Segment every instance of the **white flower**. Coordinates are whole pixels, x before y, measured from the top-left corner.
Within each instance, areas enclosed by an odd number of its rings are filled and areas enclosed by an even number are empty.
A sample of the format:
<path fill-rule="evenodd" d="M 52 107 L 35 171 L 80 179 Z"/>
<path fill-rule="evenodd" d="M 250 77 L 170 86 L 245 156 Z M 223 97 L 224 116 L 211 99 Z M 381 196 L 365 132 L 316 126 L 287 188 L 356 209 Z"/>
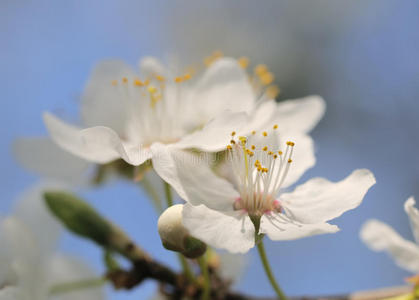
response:
<path fill-rule="evenodd" d="M 221 58 L 213 62 L 201 76 L 193 76 L 189 73 L 174 73 L 164 67 L 154 58 L 147 58 L 141 61 L 139 75 L 128 66 L 118 61 L 110 61 L 102 63 L 95 69 L 85 91 L 82 103 L 82 112 L 85 129 L 65 123 L 49 113 L 45 113 L 44 120 L 53 140 L 60 146 L 74 155 L 96 163 L 107 163 L 120 158 L 133 165 L 139 165 L 150 159 L 156 171 L 163 179 L 179 190 L 177 180 L 164 167 L 170 163 L 170 150 L 196 148 L 205 151 L 218 151 L 224 148 L 229 138 L 224 133 L 239 127 L 248 132 L 263 128 L 274 121 L 280 123 L 280 131 L 307 132 L 312 129 L 324 113 L 324 101 L 316 96 L 293 101 L 287 101 L 277 104 L 267 98 L 268 93 L 263 91 L 272 78 L 265 78 L 269 73 L 265 67 L 257 72 L 259 81 L 251 80 L 244 70 L 236 60 L 228 58 Z M 247 128 L 242 127 L 246 122 Z"/>
<path fill-rule="evenodd" d="M 332 233 L 338 231 L 338 227 L 326 222 L 339 216 L 346 211 L 358 206 L 369 188 L 376 182 L 371 172 L 365 169 L 357 170 L 340 182 L 334 183 L 322 178 L 314 178 L 299 186 L 291 193 L 281 192 L 287 187 L 294 183 L 314 161 L 312 141 L 305 135 L 296 135 L 295 142 L 281 142 L 282 137 L 276 133 L 275 125 L 271 132 L 257 132 L 248 137 L 239 136 L 233 131 L 231 144 L 227 146 L 230 164 L 233 175 L 226 180 L 215 175 L 206 163 L 196 164 L 192 155 L 184 152 L 173 152 L 176 172 L 188 202 L 183 208 L 183 223 L 192 235 L 212 246 L 225 249 L 231 252 L 246 252 L 255 245 L 255 227 L 259 227 L 258 234 L 266 234 L 273 240 L 290 240 L 323 233 Z M 278 149 L 281 144 L 286 144 L 285 149 Z"/>
<path fill-rule="evenodd" d="M 375 251 L 384 251 L 388 252 L 399 266 L 413 273 L 419 273 L 419 212 L 417 208 L 415 208 L 415 201 L 413 197 L 411 197 L 404 203 L 404 208 L 410 220 L 411 226 L 415 239 L 416 243 L 403 238 L 389 226 L 377 220 L 370 220 L 365 224 L 363 226 L 360 233 L 360 237 L 368 247 Z"/>
<path fill-rule="evenodd" d="M 62 255 L 54 251 L 60 231 L 60 225 L 48 212 L 43 201 L 41 192 L 46 186 L 38 186 L 25 194 L 20 201 L 14 214 L 0 219 L 0 300 L 37 300 L 54 299 L 58 300 L 75 299 L 103 299 L 104 297 L 100 288 L 88 289 L 49 296 L 49 290 L 53 285 L 77 281 L 95 276 L 93 272 L 82 262 L 76 258 Z"/>

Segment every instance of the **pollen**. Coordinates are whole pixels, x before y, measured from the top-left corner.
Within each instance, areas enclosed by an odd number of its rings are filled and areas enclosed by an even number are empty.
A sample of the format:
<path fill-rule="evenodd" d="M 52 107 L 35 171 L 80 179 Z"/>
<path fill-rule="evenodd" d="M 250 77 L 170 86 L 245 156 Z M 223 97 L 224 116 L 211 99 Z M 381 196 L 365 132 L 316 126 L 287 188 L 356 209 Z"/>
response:
<path fill-rule="evenodd" d="M 262 133 L 264 137 L 267 137 L 268 133 L 265 131 Z"/>
<path fill-rule="evenodd" d="M 231 145 L 227 145 L 226 149 L 227 147 L 227 150 L 232 150 L 232 146 Z"/>
<path fill-rule="evenodd" d="M 246 57 L 240 57 L 238 60 L 239 65 L 244 69 L 248 67 L 249 63 L 249 59 Z"/>
<path fill-rule="evenodd" d="M 273 153 L 274 152 L 270 151 L 269 150 L 268 155 L 273 155 Z"/>
<path fill-rule="evenodd" d="M 245 145 L 247 141 L 247 138 L 243 136 L 240 136 L 239 139 L 241 141 L 242 145 Z"/>
<path fill-rule="evenodd" d="M 165 81 L 165 77 L 164 77 L 160 75 L 157 75 L 155 76 L 158 81 Z"/>
<path fill-rule="evenodd" d="M 268 70 L 268 69 L 266 65 L 264 64 L 260 64 L 256 66 L 254 70 L 255 73 L 260 76 L 269 71 Z"/>
<path fill-rule="evenodd" d="M 192 75 L 189 73 L 188 73 L 184 75 L 183 78 L 185 81 L 191 79 Z"/>
<path fill-rule="evenodd" d="M 282 151 L 278 151 L 278 154 L 281 155 L 284 153 Z"/>
<path fill-rule="evenodd" d="M 278 156 L 275 154 L 273 155 L 274 159 L 277 159 Z"/>
<path fill-rule="evenodd" d="M 149 86 L 148 88 L 148 92 L 152 94 L 156 92 L 157 91 L 156 87 L 152 86 Z"/>
<path fill-rule="evenodd" d="M 292 159 L 290 159 L 289 158 L 288 163 L 292 163 Z"/>
<path fill-rule="evenodd" d="M 231 140 L 230 143 L 232 144 L 236 144 L 235 140 Z"/>
<path fill-rule="evenodd" d="M 295 144 L 294 142 L 288 141 L 286 144 L 289 146 L 293 147 Z"/>
<path fill-rule="evenodd" d="M 251 148 L 253 150 L 257 149 L 256 148 L 255 145 L 252 145 Z"/>
<path fill-rule="evenodd" d="M 267 145 L 266 147 L 265 145 L 262 149 L 263 151 L 267 151 L 268 149 Z"/>
<path fill-rule="evenodd" d="M 115 86 L 118 84 L 118 81 L 116 80 L 112 80 L 111 83 L 114 87 Z"/>
<path fill-rule="evenodd" d="M 141 80 L 137 79 L 134 80 L 134 85 L 139 86 L 144 86 L 144 84 Z"/>
<path fill-rule="evenodd" d="M 123 77 L 122 80 L 123 83 L 127 83 L 128 81 L 129 80 L 125 77 Z"/>
<path fill-rule="evenodd" d="M 149 85 L 150 81 L 150 79 L 147 79 L 144 81 L 144 85 L 147 86 Z"/>
<path fill-rule="evenodd" d="M 253 134 L 251 135 L 255 135 L 256 133 L 257 132 L 253 130 L 251 133 Z"/>
<path fill-rule="evenodd" d="M 180 83 L 184 81 L 183 77 L 177 76 L 179 77 L 175 77 L 174 81 L 177 83 Z"/>
<path fill-rule="evenodd" d="M 276 123 L 273 127 L 274 130 L 278 129 L 278 125 Z"/>
<path fill-rule="evenodd" d="M 234 130 L 231 134 L 231 136 L 235 136 L 236 132 Z"/>
<path fill-rule="evenodd" d="M 261 75 L 260 76 L 260 80 L 263 85 L 267 85 L 271 84 L 274 80 L 274 76 L 273 73 L 269 72 L 266 72 Z"/>

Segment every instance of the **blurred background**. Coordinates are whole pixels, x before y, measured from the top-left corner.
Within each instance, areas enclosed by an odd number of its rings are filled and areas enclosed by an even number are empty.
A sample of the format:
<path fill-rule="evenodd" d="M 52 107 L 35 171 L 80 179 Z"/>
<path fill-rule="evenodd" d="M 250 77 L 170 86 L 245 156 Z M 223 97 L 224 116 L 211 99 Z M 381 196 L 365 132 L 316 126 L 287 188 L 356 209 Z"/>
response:
<path fill-rule="evenodd" d="M 13 157 L 12 144 L 17 137 L 47 135 L 40 115 L 46 110 L 77 119 L 79 97 L 93 65 L 104 58 L 120 58 L 134 65 L 141 56 L 154 55 L 164 59 L 174 57 L 186 62 L 198 62 L 217 49 L 228 55 L 249 57 L 252 63 L 265 63 L 271 68 L 282 91 L 279 100 L 318 94 L 326 99 L 328 107 L 324 118 L 313 132 L 317 150 L 317 165 L 304 176 L 302 182 L 313 176 L 323 176 L 333 180 L 340 180 L 356 168 L 369 168 L 376 174 L 377 182 L 359 208 L 332 222 L 340 226 L 342 231 L 334 235 L 321 236 L 290 242 L 267 242 L 267 250 L 278 280 L 289 295 L 314 294 L 333 294 L 402 284 L 408 274 L 397 267 L 389 257 L 369 251 L 359 240 L 358 233 L 363 222 L 372 217 L 386 221 L 405 237 L 413 238 L 402 205 L 409 195 L 419 196 L 419 133 L 419 2 L 390 0 L 350 1 L 312 0 L 262 1 L 50 1 L 1 0 L 0 6 L 0 86 L 2 106 L 0 124 L 2 137 L 0 143 L 0 209 L 2 216 L 10 211 L 17 196 L 27 187 L 39 181 L 39 176 L 22 168 Z M 80 193 L 104 214 L 129 232 L 137 242 L 159 259 L 177 267 L 175 256 L 162 248 L 155 225 L 157 218 L 145 195 L 136 185 L 123 181 L 115 181 L 97 189 L 85 189 Z M 273 295 L 255 252 L 251 251 L 248 257 L 248 270 L 235 287 L 253 295 Z M 85 257 L 98 271 L 102 271 L 100 252 L 90 243 L 66 233 L 60 246 L 64 251 Z M 109 299 L 146 299 L 154 294 L 156 286 L 149 282 L 131 292 L 109 292 Z"/>

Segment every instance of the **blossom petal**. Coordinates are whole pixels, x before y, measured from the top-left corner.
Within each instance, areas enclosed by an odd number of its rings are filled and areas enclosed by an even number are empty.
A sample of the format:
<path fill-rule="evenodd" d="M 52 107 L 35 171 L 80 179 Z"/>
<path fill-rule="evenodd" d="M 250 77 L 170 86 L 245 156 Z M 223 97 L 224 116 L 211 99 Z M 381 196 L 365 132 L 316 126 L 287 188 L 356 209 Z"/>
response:
<path fill-rule="evenodd" d="M 360 236 L 364 243 L 370 248 L 375 251 L 384 251 L 388 252 L 399 266 L 407 270 L 415 273 L 419 273 L 419 246 L 412 242 L 404 239 L 389 226 L 377 220 L 371 220 L 364 224 L 360 232 Z"/>
<path fill-rule="evenodd" d="M 239 65 L 237 61 L 231 58 L 221 58 L 212 64 L 206 71 L 198 82 L 194 91 L 194 99 L 198 109 L 198 113 L 202 114 L 201 119 L 203 118 L 208 121 L 227 109 L 238 112 L 241 111 L 250 112 L 255 103 L 255 96 L 246 73 Z"/>
<path fill-rule="evenodd" d="M 183 212 L 183 222 L 185 227 L 190 231 L 191 235 L 203 241 L 213 247 L 227 250 L 233 253 L 245 253 L 254 246 L 254 235 L 255 233 L 254 226 L 248 215 L 244 214 L 240 211 L 224 212 L 217 211 L 206 207 L 205 205 L 194 206 L 188 203 L 184 205 Z"/>
<path fill-rule="evenodd" d="M 141 76 L 144 76 L 144 78 L 150 78 L 156 76 L 156 75 L 167 76 L 169 72 L 166 68 L 157 58 L 149 56 L 147 56 L 142 58 L 139 62 L 139 67 Z"/>
<path fill-rule="evenodd" d="M 404 208 L 409 217 L 409 218 L 411 225 L 412 231 L 414 235 L 416 241 L 419 245 L 419 211 L 415 206 L 416 203 L 414 198 L 410 197 L 404 204 Z"/>
<path fill-rule="evenodd" d="M 347 177 L 341 181 L 335 183 L 322 178 L 314 178 L 299 186 L 291 193 L 281 194 L 280 201 L 287 215 L 299 222 L 306 223 L 317 223 L 327 221 L 336 218 L 348 210 L 356 208 L 362 201 L 369 188 L 375 184 L 375 179 L 372 173 L 366 169 L 359 169 L 354 171 Z"/>
<path fill-rule="evenodd" d="M 45 190 L 50 189 L 63 190 L 67 188 L 64 185 L 50 181 L 48 182 L 43 182 L 36 185 L 27 190 L 19 197 L 14 215 L 15 216 L 28 227 L 44 253 L 52 253 L 53 249 L 56 248 L 58 239 L 62 228 L 57 219 L 53 217 L 46 205 L 44 199 L 43 194 Z"/>
<path fill-rule="evenodd" d="M 111 83 L 116 80 L 120 83 L 123 77 L 133 80 L 137 76 L 132 68 L 124 62 L 116 60 L 110 60 L 99 63 L 93 70 L 82 97 L 81 108 L 82 117 L 84 126 L 88 127 L 99 126 L 103 126 L 110 127 L 119 134 L 123 134 L 125 130 L 125 126 L 129 111 L 129 106 L 121 98 L 120 90 Z"/>
<path fill-rule="evenodd" d="M 173 187 L 184 200 L 194 205 L 204 204 L 212 209 L 225 210 L 233 210 L 233 206 L 234 200 L 240 195 L 228 181 L 217 176 L 212 170 L 210 164 L 210 158 L 207 154 L 197 155 L 190 152 L 159 144 L 153 144 L 151 148 L 153 152 L 153 167 L 160 176 Z"/>
<path fill-rule="evenodd" d="M 85 263 L 78 259 L 73 257 L 61 255 L 54 255 L 49 259 L 47 267 L 46 281 L 50 287 L 54 285 L 98 277 Z M 104 299 L 104 294 L 101 287 L 93 287 L 89 288 L 76 290 L 62 294 L 58 298 L 61 300 L 83 300 L 87 299 L 98 300 Z"/>
<path fill-rule="evenodd" d="M 315 235 L 330 233 L 334 233 L 340 230 L 337 226 L 328 223 L 322 222 L 310 224 L 303 224 L 291 219 L 285 215 L 280 213 L 270 213 L 262 216 L 260 224 L 260 229 L 259 233 L 263 234 L 267 234 L 271 240 L 293 240 Z"/>
<path fill-rule="evenodd" d="M 53 140 L 60 146 L 71 153 L 90 161 L 98 163 L 107 163 L 119 158 L 123 159 L 128 163 L 135 165 L 139 165 L 152 156 L 149 150 L 138 145 L 130 145 L 122 142 L 117 133 L 108 127 L 98 126 L 85 129 L 81 129 L 65 123 L 49 113 L 44 113 L 44 120 Z"/>
<path fill-rule="evenodd" d="M 63 181 L 74 183 L 79 182 L 89 167 L 89 163 L 85 160 L 73 155 L 56 145 L 50 138 L 44 137 L 37 138 L 21 138 L 16 140 L 13 145 L 13 153 L 20 164 L 26 168 L 40 175 L 51 178 L 65 180 Z"/>
<path fill-rule="evenodd" d="M 231 132 L 239 130 L 245 124 L 248 119 L 248 115 L 244 112 L 236 113 L 229 111 L 225 111 L 217 117 L 213 119 L 201 130 L 199 130 L 185 137 L 175 144 L 176 147 L 181 149 L 194 148 L 209 152 L 212 152 L 224 150 L 229 143 L 231 138 Z"/>
<path fill-rule="evenodd" d="M 307 133 L 315 127 L 324 114 L 326 106 L 325 101 L 319 96 L 310 96 L 299 99 L 289 100 L 278 103 L 276 112 L 274 117 L 271 121 L 271 123 L 278 123 L 279 127 L 278 129 L 282 133 L 287 132 Z"/>

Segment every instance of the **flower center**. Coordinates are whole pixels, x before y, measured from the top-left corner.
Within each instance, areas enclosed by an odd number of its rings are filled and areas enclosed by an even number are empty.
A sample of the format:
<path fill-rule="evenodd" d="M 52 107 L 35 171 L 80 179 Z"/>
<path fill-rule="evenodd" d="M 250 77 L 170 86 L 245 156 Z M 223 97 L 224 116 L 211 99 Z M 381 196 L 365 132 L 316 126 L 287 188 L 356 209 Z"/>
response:
<path fill-rule="evenodd" d="M 227 147 L 228 154 L 235 176 L 240 196 L 234 203 L 234 209 L 247 211 L 250 215 L 258 216 L 273 211 L 281 212 L 280 202 L 275 198 L 278 194 L 285 180 L 292 162 L 292 158 L 294 143 L 290 141 L 286 142 L 286 147 L 284 151 L 277 149 L 273 149 L 274 146 L 261 145 L 257 143 L 253 144 L 251 142 L 256 139 L 258 133 L 254 130 L 251 137 L 245 137 L 241 136 L 236 139 L 236 132 L 231 133 L 232 138 L 230 143 Z M 268 133 L 265 131 L 261 133 L 262 138 L 268 138 Z M 273 132 L 279 127 L 275 124 L 273 128 Z"/>

